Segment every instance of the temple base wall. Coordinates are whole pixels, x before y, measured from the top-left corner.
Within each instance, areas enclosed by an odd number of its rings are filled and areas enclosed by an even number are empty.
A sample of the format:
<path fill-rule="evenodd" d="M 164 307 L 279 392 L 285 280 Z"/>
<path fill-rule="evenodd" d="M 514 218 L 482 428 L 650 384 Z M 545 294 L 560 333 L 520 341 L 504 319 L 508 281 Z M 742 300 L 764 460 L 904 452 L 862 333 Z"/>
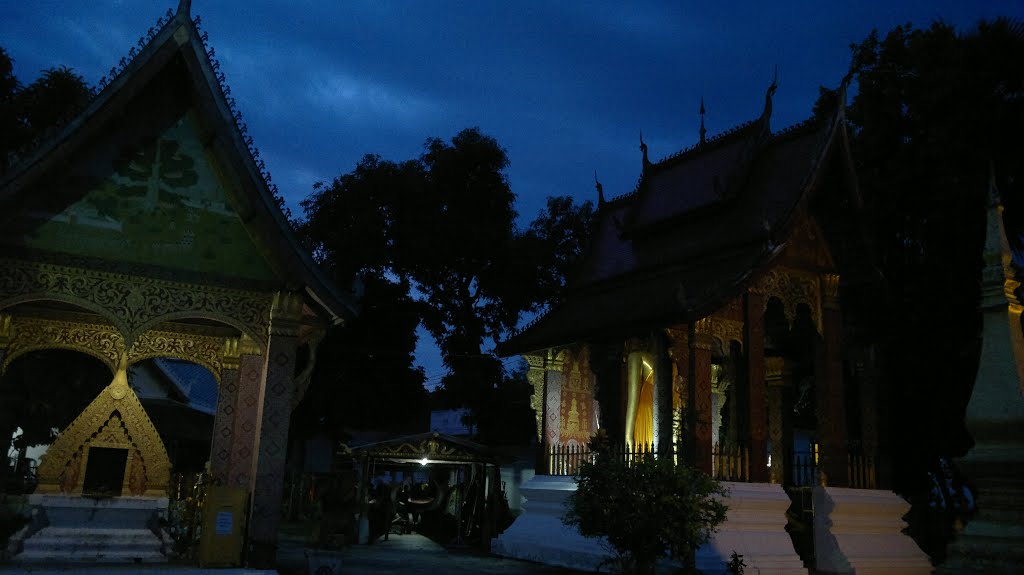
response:
<path fill-rule="evenodd" d="M 727 521 L 722 524 L 710 542 L 699 549 L 696 557 L 697 567 L 704 575 L 727 573 L 725 566 L 734 552 L 742 556 L 747 573 L 758 573 L 762 575 L 807 574 L 807 569 L 794 549 L 791 538 L 785 529 L 787 521 L 786 512 L 791 502 L 781 485 L 774 484 L 722 482 L 729 492 L 726 502 L 728 506 Z"/>
<path fill-rule="evenodd" d="M 492 541 L 491 550 L 496 555 L 583 570 L 596 570 L 610 553 L 601 539 L 583 537 L 574 527 L 566 526 L 561 519 L 565 512 L 565 501 L 576 489 L 576 483 L 572 477 L 536 475 L 520 487 L 520 493 L 524 497 L 523 512 L 507 530 Z"/>
<path fill-rule="evenodd" d="M 907 525 L 903 519 L 911 506 L 892 491 L 854 489 L 816 486 L 813 492 L 814 518 L 814 538 L 816 569 L 821 575 L 843 574 L 870 575 L 924 575 L 932 573 L 933 568 L 928 557 L 909 536 L 901 532 Z"/>

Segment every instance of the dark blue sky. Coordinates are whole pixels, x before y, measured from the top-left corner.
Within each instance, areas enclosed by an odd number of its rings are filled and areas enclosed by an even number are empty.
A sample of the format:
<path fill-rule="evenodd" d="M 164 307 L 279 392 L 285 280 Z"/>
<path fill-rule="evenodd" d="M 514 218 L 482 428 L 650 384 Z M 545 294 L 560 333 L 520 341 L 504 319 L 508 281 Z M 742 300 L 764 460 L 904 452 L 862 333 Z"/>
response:
<path fill-rule="evenodd" d="M 849 67 L 849 44 L 863 40 L 874 27 L 883 32 L 905 21 L 923 25 L 939 18 L 963 28 L 1000 15 L 1024 17 L 1024 2 L 1004 0 L 718 2 L 566 1 L 562 2 L 422 1 L 261 1 L 193 0 L 192 13 L 200 15 L 234 96 L 275 181 L 295 213 L 314 183 L 351 170 L 362 155 L 372 151 L 395 161 L 418 156 L 427 137 L 449 138 L 464 127 L 477 126 L 503 144 L 511 160 L 509 176 L 523 224 L 534 218 L 549 194 L 594 199 L 593 175 L 595 168 L 609 197 L 631 192 L 639 174 L 638 134 L 642 129 L 653 161 L 690 145 L 697 140 L 699 102 L 705 97 L 709 136 L 760 115 L 773 67 L 779 66 L 779 86 L 774 102 L 773 127 L 778 129 L 808 118 L 820 85 L 836 86 Z M 15 74 L 26 84 L 43 69 L 67 64 L 95 84 L 175 1 L 0 0 L 0 43 L 15 60 Z M 433 361 L 425 361 L 429 378 L 441 371 Z"/>

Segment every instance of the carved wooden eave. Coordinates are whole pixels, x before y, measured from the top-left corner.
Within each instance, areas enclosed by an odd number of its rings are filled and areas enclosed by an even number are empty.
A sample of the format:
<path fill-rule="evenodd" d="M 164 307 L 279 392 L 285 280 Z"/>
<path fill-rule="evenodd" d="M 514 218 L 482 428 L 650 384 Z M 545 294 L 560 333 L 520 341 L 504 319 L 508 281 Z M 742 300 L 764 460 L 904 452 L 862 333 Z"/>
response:
<path fill-rule="evenodd" d="M 353 448 L 353 452 L 365 458 L 410 463 L 492 463 L 496 461 L 485 446 L 434 432 L 398 438 L 393 440 L 366 445 Z"/>
<path fill-rule="evenodd" d="M 63 493 L 81 495 L 91 447 L 125 448 L 128 452 L 123 481 L 123 495 L 165 497 L 170 474 L 170 461 L 160 437 L 136 395 L 127 382 L 126 365 L 123 360 L 113 380 L 58 437 L 43 456 L 38 469 L 38 493 Z"/>

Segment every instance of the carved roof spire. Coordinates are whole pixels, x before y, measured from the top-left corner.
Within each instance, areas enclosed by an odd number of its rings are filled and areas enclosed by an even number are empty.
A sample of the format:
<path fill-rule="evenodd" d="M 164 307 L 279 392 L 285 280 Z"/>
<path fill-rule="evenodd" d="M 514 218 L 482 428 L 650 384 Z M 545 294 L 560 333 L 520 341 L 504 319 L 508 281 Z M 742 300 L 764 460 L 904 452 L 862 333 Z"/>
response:
<path fill-rule="evenodd" d="M 595 168 L 594 174 L 595 186 L 598 196 L 598 205 L 600 206 L 605 203 L 605 199 L 603 191 L 603 186 L 599 181 L 597 177 L 597 173 Z"/>
<path fill-rule="evenodd" d="M 646 169 L 650 164 L 648 157 L 648 149 L 646 144 L 643 138 L 642 129 L 640 132 L 640 149 L 642 153 L 642 160 L 643 168 Z"/>
<path fill-rule="evenodd" d="M 704 121 L 705 119 L 705 110 L 704 99 L 702 95 L 699 112 L 700 118 L 699 143 L 703 145 L 706 141 L 706 130 Z"/>
<path fill-rule="evenodd" d="M 177 14 L 184 14 L 187 18 L 190 14 L 191 0 L 179 0 L 179 4 L 177 10 Z"/>
<path fill-rule="evenodd" d="M 763 111 L 762 117 L 766 119 L 770 118 L 772 110 L 772 98 L 778 86 L 777 82 L 778 76 L 778 68 L 776 64 L 774 69 L 774 73 L 772 82 L 766 91 L 764 113 Z"/>

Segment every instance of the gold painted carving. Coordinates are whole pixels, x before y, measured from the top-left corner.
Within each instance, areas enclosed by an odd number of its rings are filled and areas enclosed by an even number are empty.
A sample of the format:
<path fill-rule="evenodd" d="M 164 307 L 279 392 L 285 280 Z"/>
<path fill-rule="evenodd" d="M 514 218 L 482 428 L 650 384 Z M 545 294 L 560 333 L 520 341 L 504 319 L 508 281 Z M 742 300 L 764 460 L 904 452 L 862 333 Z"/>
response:
<path fill-rule="evenodd" d="M 760 278 L 750 290 L 764 295 L 765 310 L 771 297 L 775 297 L 781 301 L 787 319 L 792 322 L 795 318 L 798 305 L 803 304 L 807 305 L 819 333 L 823 333 L 821 321 L 821 290 L 819 284 L 818 277 L 814 274 L 789 270 L 782 268 L 775 268 Z"/>
<path fill-rule="evenodd" d="M 39 484 L 36 491 L 42 493 L 62 492 L 76 494 L 81 494 L 90 446 L 121 447 L 129 450 L 129 456 L 125 468 L 124 486 L 127 493 L 134 495 L 164 496 L 169 480 L 170 462 L 159 435 L 135 394 L 127 384 L 126 361 L 122 359 L 113 380 L 58 437 L 43 456 L 38 471 Z"/>
<path fill-rule="evenodd" d="M 528 364 L 527 378 L 532 387 L 532 393 L 530 399 L 530 406 L 534 410 L 536 427 L 538 442 L 543 442 L 543 412 L 545 388 L 545 360 L 544 356 L 529 355 L 524 357 Z"/>
<path fill-rule="evenodd" d="M 839 286 L 840 276 L 837 274 L 822 274 L 820 279 L 821 283 L 822 305 L 828 309 L 839 309 Z"/>
<path fill-rule="evenodd" d="M 12 361 L 23 354 L 40 349 L 66 349 L 85 353 L 98 358 L 114 371 L 123 352 L 123 338 L 114 326 L 36 318 L 7 316 L 7 352 L 0 367 L 0 373 L 5 372 Z"/>
<path fill-rule="evenodd" d="M 211 336 L 193 335 L 184 335 L 173 332 L 151 330 L 140 335 L 127 353 L 128 363 L 132 364 L 142 360 L 157 357 L 168 357 L 192 362 L 200 365 L 210 371 L 219 384 L 224 363 L 225 345 L 223 338 Z"/>
<path fill-rule="evenodd" d="M 698 320 L 693 323 L 694 336 L 690 344 L 693 349 L 712 350 L 714 337 L 713 332 L 713 323 L 710 317 L 706 317 Z"/>
<path fill-rule="evenodd" d="M 460 461 L 477 462 L 481 461 L 481 456 L 465 447 L 442 439 L 437 432 L 430 436 L 417 442 L 407 441 L 397 444 L 385 444 L 366 449 L 355 449 L 369 459 L 416 460 L 425 459 L 429 461 Z"/>
<path fill-rule="evenodd" d="M 7 338 L 7 351 L 0 366 L 0 373 L 6 371 L 12 361 L 25 353 L 42 349 L 65 349 L 89 354 L 103 361 L 114 372 L 124 349 L 123 338 L 114 326 L 110 325 L 29 317 L 9 316 L 9 334 Z M 223 338 L 193 334 L 159 331 L 149 331 L 140 335 L 127 353 L 127 363 L 133 364 L 145 359 L 157 357 L 170 357 L 196 363 L 208 369 L 218 381 L 224 364 L 225 344 Z"/>
<path fill-rule="evenodd" d="M 0 349 L 6 349 L 12 338 L 12 317 L 8 314 L 0 313 Z"/>
<path fill-rule="evenodd" d="M 297 337 L 301 326 L 303 308 L 304 304 L 300 293 L 280 291 L 274 294 L 271 313 L 270 335 Z"/>
<path fill-rule="evenodd" d="M 721 343 L 723 352 L 728 353 L 730 341 L 736 341 L 742 346 L 744 341 L 743 332 L 743 322 L 740 321 L 711 317 L 710 334 Z"/>
<path fill-rule="evenodd" d="M 115 273 L 4 258 L 0 258 L 0 264 L 6 272 L 0 276 L 0 309 L 22 302 L 40 299 L 51 299 L 76 304 L 98 313 L 117 327 L 129 343 L 153 326 L 175 319 L 199 317 L 213 319 L 231 325 L 261 341 L 265 340 L 272 298 L 270 294 L 209 286 L 189 284 Z"/>
<path fill-rule="evenodd" d="M 785 361 L 783 357 L 770 356 L 764 358 L 765 364 L 765 377 L 767 385 L 784 385 Z"/>

